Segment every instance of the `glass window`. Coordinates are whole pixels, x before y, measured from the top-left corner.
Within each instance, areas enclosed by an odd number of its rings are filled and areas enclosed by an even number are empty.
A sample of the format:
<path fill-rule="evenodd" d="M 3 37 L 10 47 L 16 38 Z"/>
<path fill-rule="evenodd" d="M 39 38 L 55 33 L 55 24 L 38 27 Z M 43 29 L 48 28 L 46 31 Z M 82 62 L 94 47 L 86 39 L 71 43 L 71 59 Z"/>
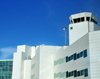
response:
<path fill-rule="evenodd" d="M 77 60 L 80 56 L 79 53 L 78 55 L 77 53 Z"/>
<path fill-rule="evenodd" d="M 77 76 L 80 76 L 80 71 L 78 71 L 77 74 Z"/>
<path fill-rule="evenodd" d="M 64 61 L 62 62 L 66 62 L 66 58 L 61 59 Z"/>
<path fill-rule="evenodd" d="M 87 57 L 87 50 L 84 50 L 84 58 Z"/>
<path fill-rule="evenodd" d="M 74 73 L 74 77 L 77 77 L 77 71 L 75 69 Z"/>
<path fill-rule="evenodd" d="M 71 59 L 72 60 L 74 58 L 72 54 Z"/>
<path fill-rule="evenodd" d="M 89 21 L 90 19 L 90 17 L 86 17 L 86 20 Z"/>
<path fill-rule="evenodd" d="M 70 27 L 70 30 L 74 29 L 72 28 L 74 27 Z"/>
<path fill-rule="evenodd" d="M 77 19 L 74 19 L 74 23 L 77 23 L 78 22 Z"/>
<path fill-rule="evenodd" d="M 84 72 L 85 72 L 84 75 L 86 78 L 88 75 L 88 69 L 85 69 Z"/>
<path fill-rule="evenodd" d="M 2 63 L 2 61 L 0 61 L 0 66 Z"/>
<path fill-rule="evenodd" d="M 74 72 L 72 70 L 71 75 L 72 76 L 74 76 Z"/>
<path fill-rule="evenodd" d="M 84 20 L 84 17 L 81 17 L 81 22 L 85 21 Z"/>
<path fill-rule="evenodd" d="M 66 58 L 66 62 L 68 62 L 68 55 Z"/>
<path fill-rule="evenodd" d="M 76 60 L 76 52 L 74 55 L 74 60 Z"/>
<path fill-rule="evenodd" d="M 80 22 L 80 18 L 77 18 L 77 21 Z"/>
<path fill-rule="evenodd" d="M 81 58 L 83 56 L 83 52 L 81 52 L 80 55 Z"/>
<path fill-rule="evenodd" d="M 66 73 L 66 78 L 68 78 L 68 70 Z"/>
<path fill-rule="evenodd" d="M 69 78 L 71 76 L 71 72 L 69 72 Z"/>
<path fill-rule="evenodd" d="M 6 61 L 3 61 L 3 65 L 7 64 L 6 63 Z"/>
<path fill-rule="evenodd" d="M 54 78 L 56 78 L 56 74 L 54 72 Z"/>
<path fill-rule="evenodd" d="M 68 57 L 68 61 L 70 61 L 70 57 Z"/>
<path fill-rule="evenodd" d="M 91 17 L 91 22 L 93 22 L 93 19 Z"/>
<path fill-rule="evenodd" d="M 81 75 L 84 75 L 84 70 L 81 70 Z"/>

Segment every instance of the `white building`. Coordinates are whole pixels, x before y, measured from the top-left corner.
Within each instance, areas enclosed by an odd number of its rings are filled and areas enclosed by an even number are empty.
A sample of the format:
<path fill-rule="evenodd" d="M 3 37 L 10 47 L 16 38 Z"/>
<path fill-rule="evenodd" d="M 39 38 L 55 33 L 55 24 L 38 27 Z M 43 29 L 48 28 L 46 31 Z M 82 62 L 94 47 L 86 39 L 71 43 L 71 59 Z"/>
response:
<path fill-rule="evenodd" d="M 70 23 L 69 26 L 69 46 L 62 46 L 64 47 L 56 46 L 44 46 L 46 45 L 34 46 L 32 47 L 24 45 L 20 46 L 17 47 L 17 51 L 18 52 L 14 53 L 13 66 L 13 70 L 12 79 L 75 79 L 100 79 L 100 28 L 97 24 L 99 19 L 94 15 L 91 13 L 86 12 L 82 13 L 76 14 L 70 16 L 71 25 Z"/>

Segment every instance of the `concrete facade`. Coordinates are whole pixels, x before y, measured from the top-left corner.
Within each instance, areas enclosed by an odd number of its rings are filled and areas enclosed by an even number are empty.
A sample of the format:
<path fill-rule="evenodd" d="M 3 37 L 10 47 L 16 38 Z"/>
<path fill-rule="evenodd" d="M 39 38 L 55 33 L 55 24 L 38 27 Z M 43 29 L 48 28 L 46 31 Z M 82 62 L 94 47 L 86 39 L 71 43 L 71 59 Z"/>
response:
<path fill-rule="evenodd" d="M 96 16 L 91 13 L 85 12 L 83 13 L 75 14 L 70 16 L 70 19 L 71 23 L 69 26 L 69 46 L 48 46 L 44 45 L 36 46 L 32 46 L 32 47 L 25 45 L 18 46 L 17 51 L 18 52 L 14 53 L 13 66 L 13 70 L 12 79 L 75 79 L 100 79 L 100 58 L 99 60 L 100 54 L 100 28 L 97 24 L 99 20 Z"/>

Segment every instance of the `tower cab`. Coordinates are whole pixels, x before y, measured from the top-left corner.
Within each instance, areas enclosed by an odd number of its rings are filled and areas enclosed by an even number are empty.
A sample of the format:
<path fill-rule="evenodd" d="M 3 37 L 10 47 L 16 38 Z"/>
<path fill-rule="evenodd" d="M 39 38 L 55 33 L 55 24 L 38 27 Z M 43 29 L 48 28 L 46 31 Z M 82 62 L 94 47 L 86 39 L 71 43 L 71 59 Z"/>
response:
<path fill-rule="evenodd" d="M 82 13 L 74 14 L 69 17 L 71 22 L 71 24 L 69 24 L 69 45 L 70 45 L 83 36 L 89 32 L 91 32 L 95 31 L 100 30 L 100 27 L 97 25 L 99 20 L 93 13 L 88 12 L 84 12 Z"/>

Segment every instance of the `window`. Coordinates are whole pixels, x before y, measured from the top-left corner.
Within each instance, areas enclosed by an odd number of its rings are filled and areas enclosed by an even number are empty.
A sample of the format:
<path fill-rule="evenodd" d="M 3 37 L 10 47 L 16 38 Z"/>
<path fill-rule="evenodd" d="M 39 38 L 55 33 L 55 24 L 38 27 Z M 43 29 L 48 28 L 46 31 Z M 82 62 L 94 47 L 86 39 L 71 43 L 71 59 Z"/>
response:
<path fill-rule="evenodd" d="M 68 57 L 68 61 L 70 61 L 70 57 Z"/>
<path fill-rule="evenodd" d="M 80 57 L 78 53 L 77 55 L 77 59 Z"/>
<path fill-rule="evenodd" d="M 81 70 L 81 74 L 79 75 L 84 75 L 84 70 Z"/>
<path fill-rule="evenodd" d="M 80 22 L 80 18 L 77 18 L 77 22 Z"/>
<path fill-rule="evenodd" d="M 91 22 L 94 22 L 96 24 L 98 23 L 92 18 L 91 17 Z"/>
<path fill-rule="evenodd" d="M 77 76 L 80 76 L 80 71 L 78 71 L 77 74 Z"/>
<path fill-rule="evenodd" d="M 87 57 L 87 50 L 84 50 L 84 58 Z"/>
<path fill-rule="evenodd" d="M 68 57 L 66 57 L 66 62 L 68 62 Z"/>
<path fill-rule="evenodd" d="M 69 71 L 69 76 L 70 78 L 71 74 Z"/>
<path fill-rule="evenodd" d="M 68 76 L 68 70 L 66 73 L 66 79 Z"/>
<path fill-rule="evenodd" d="M 80 55 L 81 58 L 83 56 L 83 52 L 81 52 Z"/>
<path fill-rule="evenodd" d="M 71 61 L 73 58 L 73 54 L 71 57 Z"/>
<path fill-rule="evenodd" d="M 73 70 L 71 73 L 71 76 L 74 76 Z"/>
<path fill-rule="evenodd" d="M 70 30 L 74 29 L 72 28 L 74 27 L 70 27 Z"/>
<path fill-rule="evenodd" d="M 88 69 L 83 70 L 85 71 L 85 72 L 84 76 L 87 77 L 88 75 Z"/>
<path fill-rule="evenodd" d="M 74 23 L 77 23 L 77 19 L 74 19 Z"/>
<path fill-rule="evenodd" d="M 89 21 L 90 19 L 90 17 L 86 17 L 86 21 Z"/>
<path fill-rule="evenodd" d="M 76 52 L 74 55 L 74 60 L 76 60 Z"/>
<path fill-rule="evenodd" d="M 85 21 L 84 20 L 84 17 L 81 17 L 81 22 Z"/>
<path fill-rule="evenodd" d="M 74 23 L 76 23 L 80 22 L 80 18 L 76 18 L 75 20 L 74 18 Z"/>
<path fill-rule="evenodd" d="M 74 73 L 74 77 L 77 77 L 77 71 L 75 69 Z"/>

